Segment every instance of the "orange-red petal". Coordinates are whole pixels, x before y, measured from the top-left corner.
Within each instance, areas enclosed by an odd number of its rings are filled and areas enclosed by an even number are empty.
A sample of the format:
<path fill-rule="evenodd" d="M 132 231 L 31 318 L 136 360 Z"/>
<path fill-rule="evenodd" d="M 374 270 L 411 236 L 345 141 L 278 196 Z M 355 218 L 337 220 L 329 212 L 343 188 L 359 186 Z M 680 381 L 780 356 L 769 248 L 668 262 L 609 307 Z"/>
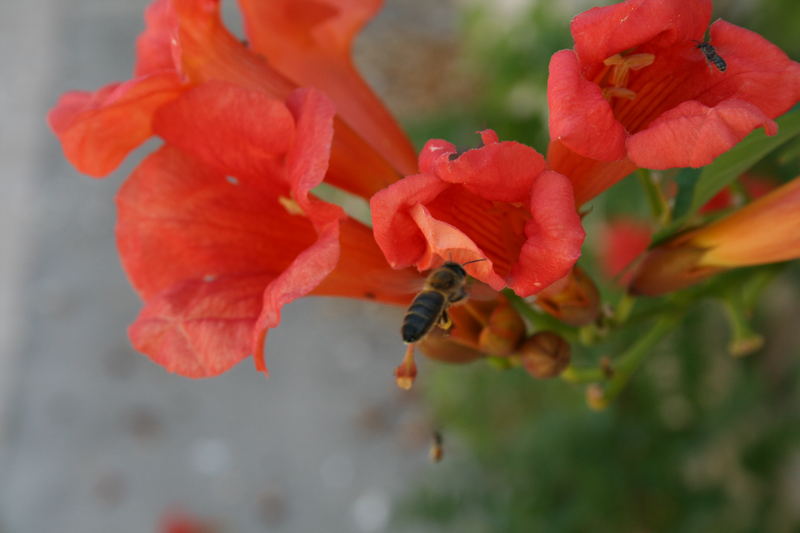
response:
<path fill-rule="evenodd" d="M 166 146 L 146 159 L 123 186 L 118 197 L 119 220 L 117 228 L 118 244 L 124 268 L 146 305 L 130 332 L 134 345 L 154 360 L 171 370 L 190 377 L 217 375 L 252 353 L 253 329 L 260 313 L 264 289 L 288 267 L 297 255 L 315 244 L 315 229 L 306 217 L 289 214 L 279 202 L 280 194 L 289 194 L 267 180 L 240 178 L 231 180 L 174 148 Z"/>
<path fill-rule="evenodd" d="M 149 75 L 121 83 L 110 84 L 95 92 L 75 91 L 65 93 L 48 115 L 49 124 L 60 140 L 66 158 L 80 171 L 94 177 L 102 177 L 116 168 L 130 151 L 137 147 L 152 135 L 152 123 L 154 112 L 164 104 L 177 98 L 183 90 L 176 74 L 167 72 Z"/>
<path fill-rule="evenodd" d="M 295 126 L 293 116 L 282 100 L 276 99 L 264 91 L 244 88 L 226 82 L 208 82 L 185 91 L 178 99 L 163 106 L 156 114 L 154 122 L 154 131 L 168 143 L 177 147 L 220 172 L 236 176 L 252 176 L 267 175 L 277 167 L 295 140 Z"/>
<path fill-rule="evenodd" d="M 533 183 L 530 200 L 530 209 L 531 217 L 525 224 L 525 239 L 507 282 L 509 287 L 522 297 L 534 294 L 567 275 L 581 254 L 581 247 L 585 237 L 580 218 L 576 211 L 572 188 L 568 179 L 559 173 L 552 171 L 544 171 Z"/>
<path fill-rule="evenodd" d="M 711 0 L 627 0 L 627 1 L 603 7 L 596 7 L 580 14 L 572 20 L 570 29 L 575 42 L 575 50 L 583 63 L 599 63 L 613 55 L 633 48 L 643 43 L 650 43 L 654 46 L 667 48 L 678 42 L 696 39 L 701 39 L 710 20 L 712 9 Z"/>
<path fill-rule="evenodd" d="M 380 0 L 273 0 L 266 2 L 259 0 L 240 0 L 239 4 L 244 12 L 246 29 L 252 48 L 267 57 L 275 68 L 299 85 L 313 86 L 323 90 L 333 99 L 342 118 L 364 138 L 402 174 L 412 174 L 416 169 L 415 150 L 392 116 L 360 76 L 352 63 L 351 54 L 352 42 L 356 34 L 380 7 Z"/>
<path fill-rule="evenodd" d="M 623 127 L 615 118 L 610 104 L 603 96 L 600 87 L 594 83 L 584 79 L 576 54 L 570 50 L 562 50 L 553 55 L 550 62 L 548 83 L 549 125 L 551 140 L 560 142 L 586 157 L 604 161 L 612 161 L 625 157 L 625 143 L 626 133 Z"/>
<path fill-rule="evenodd" d="M 171 0 L 155 0 L 145 9 L 145 29 L 138 37 L 136 43 L 136 61 L 134 73 L 136 77 L 163 71 L 173 71 L 177 73 L 180 71 L 180 59 L 177 54 L 177 35 L 178 21 Z"/>
<path fill-rule="evenodd" d="M 480 131 L 484 147 L 468 150 L 454 159 L 457 154 L 455 148 L 450 145 L 450 149 L 439 149 L 436 140 L 423 151 L 434 154 L 431 170 L 443 181 L 456 184 L 461 184 L 469 191 L 492 201 L 509 202 L 525 202 L 529 199 L 533 178 L 545 170 L 545 159 L 531 147 L 519 143 L 507 141 L 500 142 L 495 132 L 491 130 Z M 524 161 L 524 165 L 515 165 L 516 161 Z M 437 147 L 435 151 L 431 151 L 433 146 Z M 425 168 L 421 162 L 420 167 Z"/>
<path fill-rule="evenodd" d="M 793 61 L 778 47 L 757 33 L 718 19 L 710 27 L 711 40 L 716 51 L 727 62 L 727 69 L 724 76 L 719 77 L 697 98 L 704 104 L 711 105 L 726 99 L 744 100 L 756 106 L 769 118 L 775 118 L 792 108 L 800 99 L 800 63 Z"/>
<path fill-rule="evenodd" d="M 701 265 L 728 267 L 752 265 L 783 261 L 800 257 L 800 177 L 758 199 L 739 210 L 691 234 L 687 241 L 693 245 L 708 249 L 700 261 Z"/>
<path fill-rule="evenodd" d="M 195 279 L 188 280 L 146 301 L 145 306 L 128 330 L 134 348 L 143 353 L 170 372 L 193 378 L 210 377 L 223 373 L 251 354 L 253 328 L 261 308 L 261 293 L 270 280 L 269 276 L 226 276 L 207 281 Z"/>
<path fill-rule="evenodd" d="M 764 114 L 758 107 L 743 100 L 724 100 L 714 107 L 708 107 L 695 100 L 686 101 L 661 115 L 645 129 L 631 136 L 627 142 L 629 158 L 640 167 L 655 169 L 664 169 L 687 166 L 696 168 L 710 164 L 716 157 L 730 149 L 757 127 L 763 127 L 769 135 L 777 133 L 777 125 Z"/>
<path fill-rule="evenodd" d="M 633 172 L 638 167 L 627 158 L 615 161 L 602 161 L 585 157 L 570 149 L 560 141 L 550 141 L 547 154 L 547 162 L 553 170 L 567 176 L 572 184 L 576 206 L 582 205 Z"/>

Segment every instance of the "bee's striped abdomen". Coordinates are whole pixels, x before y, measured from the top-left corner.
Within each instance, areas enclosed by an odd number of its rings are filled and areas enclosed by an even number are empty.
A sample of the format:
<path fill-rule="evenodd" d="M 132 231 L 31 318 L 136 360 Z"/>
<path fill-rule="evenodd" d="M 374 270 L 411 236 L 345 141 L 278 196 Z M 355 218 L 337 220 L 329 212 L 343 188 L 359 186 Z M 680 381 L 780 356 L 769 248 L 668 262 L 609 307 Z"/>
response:
<path fill-rule="evenodd" d="M 444 294 L 431 290 L 421 292 L 415 297 L 404 318 L 401 332 L 404 342 L 409 343 L 415 342 L 422 338 L 437 322 L 440 318 L 441 314 L 445 307 L 445 298 Z"/>

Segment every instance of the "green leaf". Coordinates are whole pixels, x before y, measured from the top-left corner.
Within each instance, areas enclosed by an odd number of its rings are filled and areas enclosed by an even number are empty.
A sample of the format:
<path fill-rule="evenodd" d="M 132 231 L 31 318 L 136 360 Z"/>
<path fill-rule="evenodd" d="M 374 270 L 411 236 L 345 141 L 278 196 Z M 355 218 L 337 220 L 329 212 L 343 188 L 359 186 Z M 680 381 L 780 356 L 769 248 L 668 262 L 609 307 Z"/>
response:
<path fill-rule="evenodd" d="M 800 138 L 796 138 L 796 139 L 786 145 L 780 153 L 778 157 L 778 162 L 783 165 L 790 164 L 794 160 L 800 160 Z"/>
<path fill-rule="evenodd" d="M 694 188 L 694 193 L 688 214 L 692 214 L 709 200 L 718 192 L 736 179 L 768 154 L 795 137 L 800 133 L 800 110 L 785 115 L 777 120 L 779 127 L 778 134 L 771 137 L 766 135 L 762 129 L 755 131 L 732 149 L 718 157 L 714 162 L 704 168 Z"/>
<path fill-rule="evenodd" d="M 690 214 L 697 185 L 700 179 L 701 169 L 687 168 L 682 168 L 674 178 L 678 186 L 678 192 L 676 196 L 673 211 L 673 219 L 680 220 Z"/>
<path fill-rule="evenodd" d="M 721 155 L 709 165 L 701 169 L 682 169 L 676 178 L 679 188 L 674 207 L 673 222 L 656 236 L 655 242 L 659 242 L 679 231 L 684 227 L 694 213 L 721 190 L 733 182 L 746 171 L 770 153 L 800 134 L 800 110 L 796 110 L 783 116 L 777 120 L 779 131 L 775 136 L 767 136 L 762 129 L 755 131 L 729 151 Z"/>

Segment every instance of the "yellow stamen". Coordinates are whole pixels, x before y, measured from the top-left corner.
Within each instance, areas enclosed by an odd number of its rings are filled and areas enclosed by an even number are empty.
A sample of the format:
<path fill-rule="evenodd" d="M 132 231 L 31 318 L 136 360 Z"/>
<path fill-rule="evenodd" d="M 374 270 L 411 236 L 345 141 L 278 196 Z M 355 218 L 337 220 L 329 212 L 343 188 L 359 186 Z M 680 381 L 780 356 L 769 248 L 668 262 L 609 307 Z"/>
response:
<path fill-rule="evenodd" d="M 290 215 L 305 215 L 304 211 L 297 202 L 293 199 L 283 196 L 278 197 L 279 202 Z"/>
<path fill-rule="evenodd" d="M 603 97 L 609 100 L 614 97 L 627 99 L 632 100 L 636 97 L 636 93 L 626 88 L 618 87 L 608 87 L 602 89 Z"/>
<path fill-rule="evenodd" d="M 603 72 L 603 77 L 607 82 L 609 86 L 603 88 L 603 94 L 605 98 L 609 99 L 616 97 L 630 99 L 635 98 L 636 94 L 626 88 L 628 84 L 631 70 L 639 70 L 654 63 L 655 58 L 655 54 L 640 53 L 627 55 L 616 54 L 605 59 L 603 63 L 606 67 Z M 605 73 L 609 73 L 608 77 Z"/>

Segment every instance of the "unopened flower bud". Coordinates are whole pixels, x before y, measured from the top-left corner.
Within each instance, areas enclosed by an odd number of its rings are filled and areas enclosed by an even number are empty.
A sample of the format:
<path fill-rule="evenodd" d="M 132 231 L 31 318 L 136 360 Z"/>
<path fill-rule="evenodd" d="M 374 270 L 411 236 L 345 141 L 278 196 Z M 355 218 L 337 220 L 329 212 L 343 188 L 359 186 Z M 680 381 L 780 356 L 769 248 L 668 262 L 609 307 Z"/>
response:
<path fill-rule="evenodd" d="M 457 337 L 444 335 L 437 332 L 432 332 L 419 342 L 418 345 L 426 357 L 441 362 L 460 364 L 467 363 L 485 357 L 485 354 L 479 350 L 461 342 Z"/>
<path fill-rule="evenodd" d="M 650 296 L 655 296 L 679 290 L 694 284 L 719 271 L 721 269 L 710 267 L 704 267 L 699 264 L 705 250 L 688 245 L 674 246 L 668 244 L 655 248 L 648 252 L 633 274 L 629 289 L 632 294 Z"/>
<path fill-rule="evenodd" d="M 576 266 L 568 275 L 542 291 L 536 296 L 536 304 L 544 311 L 565 323 L 574 326 L 583 326 L 594 322 L 598 317 L 600 310 L 600 297 L 598 289 L 590 277 L 580 268 Z"/>
<path fill-rule="evenodd" d="M 586 389 L 586 403 L 589 408 L 596 411 L 601 411 L 607 408 L 608 404 L 603 387 L 598 384 L 591 384 Z"/>
<path fill-rule="evenodd" d="M 535 334 L 526 340 L 520 348 L 520 360 L 522 365 L 528 373 L 537 378 L 551 378 L 560 375 L 569 365 L 571 358 L 571 348 L 568 342 L 554 332 L 544 331 Z"/>
<path fill-rule="evenodd" d="M 737 338 L 730 342 L 728 348 L 731 355 L 735 357 L 743 357 L 751 354 L 761 349 L 764 344 L 764 337 L 755 333 L 752 336 Z"/>
<path fill-rule="evenodd" d="M 522 340 L 525 333 L 525 323 L 514 308 L 508 302 L 504 301 L 492 311 L 487 324 L 480 333 L 478 344 L 482 352 L 495 356 L 506 356 L 512 353 Z"/>
<path fill-rule="evenodd" d="M 796 237 L 800 232 L 800 177 L 791 181 L 761 197 L 735 212 L 704 226 L 680 235 L 650 251 L 638 269 L 631 285 L 631 291 L 636 294 L 657 295 L 687 287 L 712 275 L 730 268 L 779 262 L 800 257 L 800 240 Z"/>

